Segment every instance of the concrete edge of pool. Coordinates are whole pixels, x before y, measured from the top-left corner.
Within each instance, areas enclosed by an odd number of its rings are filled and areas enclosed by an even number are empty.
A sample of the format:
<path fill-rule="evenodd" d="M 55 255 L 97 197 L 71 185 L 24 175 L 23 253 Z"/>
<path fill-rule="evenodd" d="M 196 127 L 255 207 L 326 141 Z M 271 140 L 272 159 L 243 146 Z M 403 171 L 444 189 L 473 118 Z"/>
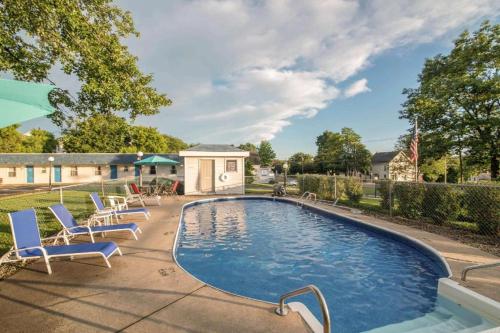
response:
<path fill-rule="evenodd" d="M 422 250 L 436 259 L 440 262 L 448 273 L 448 277 L 440 278 L 438 282 L 438 294 L 449 299 L 458 304 L 480 315 L 498 326 L 478 333 L 487 333 L 500 332 L 500 319 L 497 314 L 500 313 L 500 303 L 460 285 L 451 279 L 452 272 L 449 264 L 439 251 L 438 251 L 431 246 L 420 240 L 400 232 L 335 212 L 307 203 L 300 203 L 311 210 L 327 215 L 340 217 L 352 223 L 360 224 L 373 231 L 388 235 L 413 246 L 418 250 Z M 247 196 L 230 196 L 202 199 L 191 201 L 184 204 L 181 209 L 177 231 L 173 242 L 172 257 L 177 266 L 194 279 L 214 289 L 231 295 L 269 304 L 277 305 L 277 303 L 270 302 L 234 293 L 225 290 L 214 286 L 199 279 L 181 265 L 177 259 L 177 247 L 185 208 L 205 203 L 223 201 L 252 199 L 275 200 L 285 202 L 292 204 L 297 204 L 298 200 L 291 198 L 277 198 L 261 195 L 255 195 Z M 291 310 L 300 314 L 300 315 L 313 332 L 323 332 L 323 327 L 321 323 L 303 303 L 297 302 L 289 302 L 288 305 Z"/>

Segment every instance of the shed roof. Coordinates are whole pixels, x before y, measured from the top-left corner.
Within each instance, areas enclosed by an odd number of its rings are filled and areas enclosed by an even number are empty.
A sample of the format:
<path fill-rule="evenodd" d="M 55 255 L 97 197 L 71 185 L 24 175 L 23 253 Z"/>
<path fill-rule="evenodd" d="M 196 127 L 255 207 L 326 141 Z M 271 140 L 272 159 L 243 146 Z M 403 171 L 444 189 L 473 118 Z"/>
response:
<path fill-rule="evenodd" d="M 222 144 L 202 144 L 186 149 L 185 150 L 185 151 L 206 152 L 243 152 L 244 150 L 238 148 L 232 145 Z"/>
<path fill-rule="evenodd" d="M 390 152 L 379 152 L 375 153 L 372 157 L 372 164 L 385 163 L 389 162 L 401 152 L 399 151 L 392 151 Z"/>
<path fill-rule="evenodd" d="M 0 165 L 49 165 L 48 156 L 54 156 L 54 165 L 114 165 L 112 164 L 122 165 L 133 164 L 137 159 L 137 155 L 130 153 L 8 153 L 4 154 L 0 154 Z M 176 154 L 157 154 L 159 156 L 177 161 L 182 159 Z M 143 158 L 147 158 L 156 154 L 145 154 L 144 154 Z"/>

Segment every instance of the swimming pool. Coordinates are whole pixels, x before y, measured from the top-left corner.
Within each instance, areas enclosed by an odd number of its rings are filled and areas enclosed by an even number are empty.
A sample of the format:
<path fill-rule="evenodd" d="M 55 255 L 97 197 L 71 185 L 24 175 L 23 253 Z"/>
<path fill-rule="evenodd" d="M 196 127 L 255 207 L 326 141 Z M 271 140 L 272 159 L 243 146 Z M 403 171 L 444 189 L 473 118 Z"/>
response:
<path fill-rule="evenodd" d="M 455 315 L 437 295 L 437 279 L 450 275 L 447 267 L 432 251 L 399 236 L 367 227 L 342 217 L 296 206 L 288 202 L 263 198 L 246 198 L 195 203 L 184 208 L 176 250 L 176 259 L 181 266 L 197 278 L 213 286 L 235 294 L 271 302 L 277 302 L 281 294 L 313 283 L 321 289 L 328 303 L 332 321 L 332 332 L 363 332 L 385 327 L 404 322 L 409 323 L 422 318 L 443 316 L 449 319 Z M 311 294 L 298 298 L 319 317 L 319 308 Z M 469 320 L 454 320 L 453 325 L 462 325 L 466 329 L 471 322 L 482 322 L 480 317 L 467 313 Z"/>

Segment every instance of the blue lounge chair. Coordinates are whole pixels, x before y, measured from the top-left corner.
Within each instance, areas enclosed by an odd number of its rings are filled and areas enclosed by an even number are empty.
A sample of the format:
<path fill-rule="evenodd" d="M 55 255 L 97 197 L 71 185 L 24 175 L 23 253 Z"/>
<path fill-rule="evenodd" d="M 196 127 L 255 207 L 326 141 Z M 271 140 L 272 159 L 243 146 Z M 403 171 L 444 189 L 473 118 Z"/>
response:
<path fill-rule="evenodd" d="M 116 210 L 111 207 L 106 207 L 100 198 L 97 192 L 92 192 L 90 196 L 96 208 L 96 213 L 101 214 L 112 213 L 115 217 L 124 216 L 122 215 L 142 214 L 148 220 L 150 216 L 150 211 L 145 208 L 140 208 L 126 209 L 120 210 L 116 209 Z"/>
<path fill-rule="evenodd" d="M 126 231 L 130 232 L 136 240 L 138 239 L 136 234 L 137 232 L 142 233 L 141 229 L 134 223 L 130 223 L 111 225 L 97 226 L 79 225 L 72 215 L 62 203 L 49 207 L 49 209 L 64 228 L 60 233 L 67 243 L 68 236 L 74 236 L 84 234 L 89 234 L 93 244 L 94 242 L 94 234 L 97 233 L 117 232 Z"/>
<path fill-rule="evenodd" d="M 103 257 L 108 267 L 111 267 L 108 258 L 117 252 L 122 255 L 118 246 L 113 242 L 85 243 L 80 244 L 48 246 L 42 246 L 35 212 L 33 208 L 11 213 L 8 214 L 14 242 L 13 248 L 5 255 L 0 259 L 0 263 L 7 262 L 25 261 L 29 259 L 43 258 L 49 275 L 52 271 L 49 260 L 55 257 L 71 257 L 82 255 L 86 256 L 93 255 L 99 255 Z"/>

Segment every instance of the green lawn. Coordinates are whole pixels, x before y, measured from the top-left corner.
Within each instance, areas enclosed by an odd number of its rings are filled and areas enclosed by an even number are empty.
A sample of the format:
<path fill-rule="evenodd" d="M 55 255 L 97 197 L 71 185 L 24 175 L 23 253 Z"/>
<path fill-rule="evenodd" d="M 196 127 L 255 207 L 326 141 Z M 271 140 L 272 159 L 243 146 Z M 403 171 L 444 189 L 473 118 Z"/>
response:
<path fill-rule="evenodd" d="M 246 184 L 245 187 L 245 194 L 271 194 L 273 191 L 274 184 L 257 184 L 253 183 L 255 184 Z M 298 194 L 299 190 L 298 186 L 287 186 L 287 190 L 288 194 L 290 194 L 294 195 Z"/>
<path fill-rule="evenodd" d="M 38 223 L 42 237 L 47 237 L 56 233 L 61 229 L 58 223 L 48 209 L 49 206 L 60 203 L 60 195 L 58 191 L 52 192 L 32 193 L 6 197 L 0 197 L 0 254 L 5 253 L 12 245 L 12 240 L 10 227 L 7 213 L 30 208 L 35 208 L 37 215 Z M 64 204 L 74 216 L 78 220 L 84 219 L 90 216 L 95 210 L 94 206 L 90 198 L 89 194 L 94 191 L 99 192 L 101 191 L 100 185 L 87 185 L 82 188 L 64 190 L 63 195 L 63 200 Z M 106 195 L 111 195 L 120 193 L 118 188 L 114 187 L 107 187 Z"/>

